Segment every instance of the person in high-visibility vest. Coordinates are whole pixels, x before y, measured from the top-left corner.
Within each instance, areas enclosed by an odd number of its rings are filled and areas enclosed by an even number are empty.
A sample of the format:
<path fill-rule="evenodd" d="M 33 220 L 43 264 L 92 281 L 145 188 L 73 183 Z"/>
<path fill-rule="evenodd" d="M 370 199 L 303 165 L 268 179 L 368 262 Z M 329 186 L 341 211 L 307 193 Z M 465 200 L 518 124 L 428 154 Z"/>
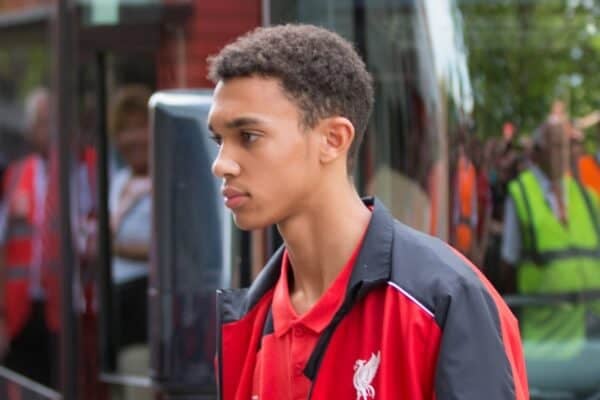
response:
<path fill-rule="evenodd" d="M 502 255 L 504 261 L 516 274 L 516 289 L 518 293 L 543 299 L 548 302 L 522 307 L 520 311 L 521 330 L 527 356 L 532 359 L 565 359 L 575 357 L 580 353 L 589 337 L 598 326 L 597 301 L 578 301 L 582 296 L 600 288 L 600 256 L 599 207 L 596 195 L 584 187 L 568 173 L 569 148 L 565 121 L 551 117 L 534 134 L 533 164 L 509 184 L 509 196 L 506 202 Z"/>
<path fill-rule="evenodd" d="M 6 222 L 3 233 L 3 257 L 2 286 L 4 295 L 1 300 L 3 308 L 2 321 L 10 348 L 4 358 L 4 363 L 8 368 L 46 385 L 52 385 L 51 368 L 58 328 L 58 317 L 47 309 L 48 298 L 55 298 L 56 294 L 46 286 L 47 274 L 44 270 L 44 227 L 49 217 L 47 210 L 47 198 L 49 177 L 47 160 L 50 104 L 50 95 L 47 89 L 40 88 L 33 91 L 26 100 L 26 120 L 27 138 L 35 151 L 10 165 L 3 179 L 4 207 Z"/>
<path fill-rule="evenodd" d="M 467 155 L 464 146 L 460 144 L 455 176 L 455 187 L 453 206 L 453 222 L 452 243 L 455 248 L 468 257 L 472 258 L 476 239 L 476 229 L 478 224 L 477 185 L 477 174 L 474 165 Z"/>

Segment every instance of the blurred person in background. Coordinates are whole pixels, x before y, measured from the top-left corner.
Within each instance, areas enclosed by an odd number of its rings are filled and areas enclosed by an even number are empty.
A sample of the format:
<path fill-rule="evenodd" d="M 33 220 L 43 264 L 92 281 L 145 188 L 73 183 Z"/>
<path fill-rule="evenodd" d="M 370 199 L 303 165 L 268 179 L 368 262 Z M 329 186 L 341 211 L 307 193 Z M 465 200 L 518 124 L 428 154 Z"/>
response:
<path fill-rule="evenodd" d="M 565 102 L 561 99 L 555 99 L 552 103 L 548 119 L 564 123 L 568 121 L 569 116 Z"/>
<path fill-rule="evenodd" d="M 491 150 L 490 146 L 485 146 L 482 140 L 478 138 L 472 138 L 470 154 L 471 153 L 477 177 L 476 191 L 477 197 L 477 210 L 478 214 L 477 221 L 475 245 L 473 251 L 473 262 L 483 270 L 485 270 L 484 260 L 488 245 L 488 241 L 490 234 L 490 228 L 492 205 L 491 193 L 489 177 L 489 167 L 491 154 Z"/>
<path fill-rule="evenodd" d="M 597 196 L 600 196 L 600 152 L 596 152 L 596 154 L 590 154 L 585 152 L 583 140 L 583 133 L 577 130 L 572 140 L 572 152 L 573 152 L 580 157 L 572 162 L 574 174 L 587 187 L 595 192 Z M 600 137 L 600 129 L 598 134 Z"/>
<path fill-rule="evenodd" d="M 128 85 L 119 89 L 112 105 L 110 120 L 111 135 L 117 150 L 122 158 L 124 165 L 112 178 L 110 186 L 109 203 L 113 244 L 112 277 L 117 296 L 117 308 L 120 315 L 118 328 L 120 332 L 118 363 L 119 372 L 129 375 L 148 375 L 149 353 L 147 343 L 147 286 L 149 251 L 151 235 L 151 181 L 149 175 L 149 127 L 148 104 L 151 92 L 148 88 L 138 85 Z M 124 399 L 136 399 L 151 398 L 148 392 L 127 387 L 124 394 Z"/>
<path fill-rule="evenodd" d="M 500 251 L 502 232 L 502 227 L 505 192 L 505 188 L 501 183 L 498 161 L 501 150 L 501 140 L 497 137 L 493 137 L 486 140 L 484 152 L 487 163 L 488 180 L 490 199 L 490 220 L 488 226 L 488 242 L 483 262 L 483 272 L 493 285 L 498 289 L 500 288 Z"/>
<path fill-rule="evenodd" d="M 468 145 L 466 137 L 462 137 L 458 143 L 456 164 L 454 178 L 454 194 L 452 204 L 452 227 L 451 244 L 469 259 L 473 260 L 477 246 L 477 237 L 476 233 L 478 222 L 477 172 L 467 152 Z"/>
<path fill-rule="evenodd" d="M 3 179 L 3 189 L 6 201 L 5 205 L 6 219 L 5 229 L 1 234 L 4 261 L 2 275 L 2 286 L 4 294 L 0 307 L 1 313 L 0 325 L 5 336 L 2 340 L 3 351 L 7 339 L 9 348 L 3 363 L 9 368 L 47 386 L 56 385 L 55 381 L 51 376 L 51 366 L 57 355 L 56 348 L 59 327 L 58 304 L 48 305 L 49 301 L 57 299 L 56 286 L 49 288 L 47 284 L 43 253 L 46 228 L 54 218 L 49 207 L 50 180 L 49 161 L 50 93 L 46 88 L 38 88 L 31 92 L 25 100 L 26 137 L 32 148 L 32 153 L 10 165 Z"/>
<path fill-rule="evenodd" d="M 509 184 L 509 196 L 506 201 L 502 249 L 502 256 L 510 288 L 523 295 L 538 295 L 577 294 L 584 290 L 600 288 L 600 258 L 597 251 L 600 241 L 597 228 L 598 214 L 598 199 L 568 174 L 569 159 L 568 128 L 564 120 L 552 115 L 534 134 L 534 147 L 531 166 Z M 588 334 L 590 309 L 585 303 L 567 302 L 558 307 L 539 305 L 521 307 L 520 314 L 522 336 L 526 344 L 526 351 L 530 357 L 562 359 L 577 356 Z"/>
<path fill-rule="evenodd" d="M 500 141 L 499 164 L 499 170 L 501 173 L 502 179 L 501 181 L 505 188 L 509 181 L 515 178 L 519 172 L 519 162 L 520 155 L 516 143 L 516 128 L 513 123 L 507 122 L 503 125 L 502 132 L 502 140 Z"/>
<path fill-rule="evenodd" d="M 521 136 L 518 141 L 519 146 L 519 150 L 518 161 L 517 169 L 519 173 L 525 170 L 530 167 L 533 151 L 533 140 L 528 136 Z"/>
<path fill-rule="evenodd" d="M 491 219 L 489 225 L 488 245 L 483 264 L 485 273 L 488 278 L 501 293 L 506 291 L 501 264 L 501 250 L 504 219 L 504 211 L 509 181 L 516 176 L 519 157 L 514 145 L 515 126 L 511 123 L 507 122 L 502 125 L 502 135 L 488 140 L 486 147 L 489 159 L 488 171 L 491 201 Z"/>

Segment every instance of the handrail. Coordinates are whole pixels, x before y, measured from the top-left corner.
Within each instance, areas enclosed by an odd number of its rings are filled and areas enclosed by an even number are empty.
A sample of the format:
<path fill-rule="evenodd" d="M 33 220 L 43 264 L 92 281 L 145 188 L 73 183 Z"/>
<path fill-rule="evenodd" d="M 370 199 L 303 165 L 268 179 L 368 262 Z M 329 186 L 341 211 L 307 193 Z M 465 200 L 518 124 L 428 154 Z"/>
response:
<path fill-rule="evenodd" d="M 148 377 L 142 376 L 130 375 L 111 373 L 100 373 L 100 379 L 101 381 L 109 384 L 113 384 L 144 388 L 153 388 L 152 380 Z"/>
<path fill-rule="evenodd" d="M 560 305 L 566 303 L 577 303 L 593 301 L 600 301 L 600 289 L 593 289 L 591 290 L 587 290 L 570 292 L 556 293 L 530 294 L 512 294 L 503 296 L 504 301 L 511 307 Z"/>
<path fill-rule="evenodd" d="M 51 400 L 62 400 L 61 394 L 36 382 L 5 367 L 0 366 L 0 377 L 15 383 L 24 388 L 46 399 Z"/>

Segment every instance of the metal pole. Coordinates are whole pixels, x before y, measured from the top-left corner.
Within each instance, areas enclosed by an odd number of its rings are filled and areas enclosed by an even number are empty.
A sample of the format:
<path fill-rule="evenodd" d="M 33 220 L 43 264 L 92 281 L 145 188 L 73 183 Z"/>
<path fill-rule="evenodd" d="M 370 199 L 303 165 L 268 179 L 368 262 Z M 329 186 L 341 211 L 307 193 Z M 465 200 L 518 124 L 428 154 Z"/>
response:
<path fill-rule="evenodd" d="M 271 0 L 262 0 L 261 3 L 261 22 L 262 26 L 270 26 L 271 24 Z"/>
<path fill-rule="evenodd" d="M 64 400 L 77 400 L 78 367 L 77 369 L 78 351 L 77 330 L 74 300 L 75 251 L 71 226 L 71 166 L 73 158 L 71 144 L 75 133 L 74 118 L 75 77 L 78 67 L 75 55 L 74 24 L 74 17 L 73 8 L 69 0 L 57 0 L 57 13 L 55 21 L 55 68 L 54 72 L 56 89 L 56 129 L 54 137 L 57 142 L 57 151 L 59 171 L 59 181 L 60 205 L 59 214 L 61 263 L 62 313 L 62 329 L 60 333 L 61 354 L 60 361 L 60 375 L 61 389 Z"/>
<path fill-rule="evenodd" d="M 97 88 L 96 92 L 97 122 L 96 140 L 98 155 L 97 175 L 98 179 L 97 201 L 98 207 L 98 251 L 99 273 L 100 308 L 99 312 L 101 361 L 102 372 L 113 372 L 116 368 L 116 361 L 113 316 L 109 311 L 113 310 L 111 290 L 111 241 L 110 236 L 108 203 L 109 185 L 108 174 L 109 168 L 108 155 L 107 116 L 106 106 L 107 102 L 106 83 L 106 57 L 104 53 L 98 52 L 96 56 L 96 80 Z"/>
<path fill-rule="evenodd" d="M 353 0 L 354 12 L 353 11 L 354 34 L 354 40 L 357 50 L 367 65 L 367 19 L 366 21 L 367 4 L 367 0 Z M 363 195 L 366 191 L 366 179 L 369 178 L 365 176 L 365 163 L 367 158 L 368 144 L 366 142 L 369 138 L 368 136 L 363 138 L 363 142 L 359 150 L 359 157 L 357 161 L 357 165 L 354 166 L 355 176 L 355 184 L 359 194 Z"/>

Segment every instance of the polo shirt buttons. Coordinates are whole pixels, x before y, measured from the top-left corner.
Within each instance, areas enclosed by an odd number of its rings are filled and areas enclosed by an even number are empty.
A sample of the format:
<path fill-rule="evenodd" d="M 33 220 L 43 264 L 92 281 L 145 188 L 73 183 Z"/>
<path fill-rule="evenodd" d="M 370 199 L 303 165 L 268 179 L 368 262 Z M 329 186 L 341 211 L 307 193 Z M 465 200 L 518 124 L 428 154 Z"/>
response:
<path fill-rule="evenodd" d="M 294 334 L 295 336 L 300 338 L 305 336 L 306 334 L 306 329 L 302 326 L 298 326 L 294 328 Z"/>
<path fill-rule="evenodd" d="M 303 373 L 304 367 L 302 363 L 298 362 L 294 364 L 294 372 L 296 376 L 301 376 Z"/>

